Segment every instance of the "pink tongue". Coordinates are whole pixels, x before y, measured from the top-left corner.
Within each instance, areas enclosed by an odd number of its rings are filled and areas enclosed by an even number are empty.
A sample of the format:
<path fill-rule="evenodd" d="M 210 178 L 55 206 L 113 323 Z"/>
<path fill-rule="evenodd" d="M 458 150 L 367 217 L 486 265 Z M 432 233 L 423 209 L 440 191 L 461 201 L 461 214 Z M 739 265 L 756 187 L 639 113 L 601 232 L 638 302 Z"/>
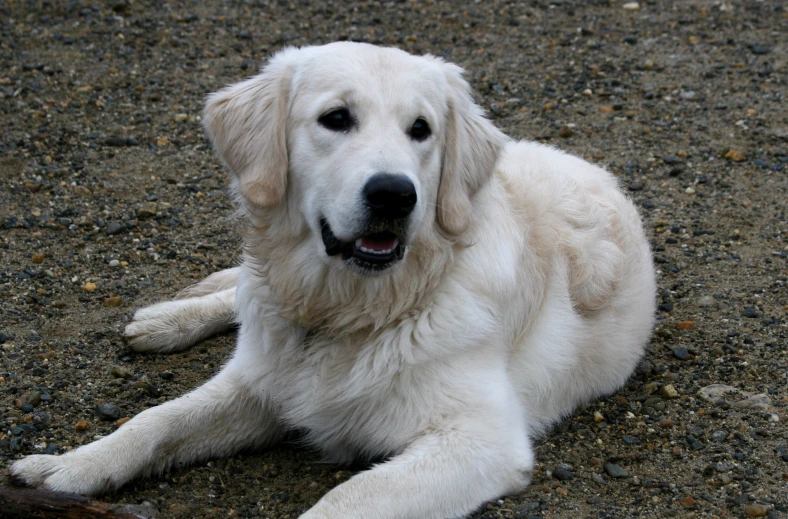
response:
<path fill-rule="evenodd" d="M 361 238 L 361 246 L 367 249 L 377 251 L 384 251 L 392 249 L 395 245 L 396 239 L 385 239 L 383 240 L 379 239 Z"/>

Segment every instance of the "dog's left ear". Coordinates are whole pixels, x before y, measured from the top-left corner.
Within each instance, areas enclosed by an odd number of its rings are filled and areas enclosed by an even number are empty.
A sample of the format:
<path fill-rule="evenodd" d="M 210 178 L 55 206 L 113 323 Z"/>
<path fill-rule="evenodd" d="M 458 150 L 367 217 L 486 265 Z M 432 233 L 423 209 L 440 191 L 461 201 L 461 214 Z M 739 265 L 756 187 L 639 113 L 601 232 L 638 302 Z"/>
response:
<path fill-rule="evenodd" d="M 234 187 L 251 204 L 258 207 L 271 207 L 277 205 L 285 194 L 287 183 L 288 159 L 286 137 L 288 102 L 294 57 L 298 49 L 288 49 L 272 57 L 259 75 L 225 88 L 209 96 L 204 111 L 203 124 L 220 157 L 234 175 Z"/>
<path fill-rule="evenodd" d="M 440 61 L 448 81 L 448 109 L 441 177 L 438 196 L 437 211 L 438 223 L 449 236 L 459 236 L 469 228 L 472 216 L 472 197 L 490 178 L 501 149 L 508 138 L 484 117 L 482 109 L 472 101 L 470 85 L 462 78 L 463 71 L 459 66 Z"/>

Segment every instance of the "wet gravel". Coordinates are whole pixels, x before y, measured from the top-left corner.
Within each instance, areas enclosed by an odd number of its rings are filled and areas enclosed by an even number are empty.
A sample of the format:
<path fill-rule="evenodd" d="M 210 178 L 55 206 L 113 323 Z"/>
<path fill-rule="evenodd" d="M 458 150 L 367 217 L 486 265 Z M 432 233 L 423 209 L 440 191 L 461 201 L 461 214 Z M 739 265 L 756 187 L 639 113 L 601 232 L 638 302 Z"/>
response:
<path fill-rule="evenodd" d="M 238 245 L 225 176 L 198 126 L 204 95 L 253 73 L 266 55 L 282 47 L 354 39 L 440 55 L 465 67 L 480 103 L 507 134 L 554 144 L 610 168 L 642 210 L 659 272 L 659 321 L 646 357 L 624 390 L 583 407 L 537 444 L 539 464 L 532 484 L 525 492 L 485 504 L 475 518 L 788 517 L 788 356 L 788 242 L 788 126 L 785 106 L 787 10 L 780 1 L 680 1 L 378 2 L 205 1 L 185 4 L 143 0 L 45 2 L 30 0 L 0 4 L 0 466 L 31 452 L 61 453 L 107 434 L 136 413 L 186 392 L 216 373 L 232 349 L 233 335 L 220 336 L 177 355 L 136 355 L 127 350 L 118 333 L 137 307 L 163 299 L 215 270 L 235 265 Z M 217 460 L 131 484 L 103 499 L 141 505 L 163 517 L 295 517 L 331 488 L 362 468 L 323 464 L 318 454 L 289 444 L 272 451 Z"/>

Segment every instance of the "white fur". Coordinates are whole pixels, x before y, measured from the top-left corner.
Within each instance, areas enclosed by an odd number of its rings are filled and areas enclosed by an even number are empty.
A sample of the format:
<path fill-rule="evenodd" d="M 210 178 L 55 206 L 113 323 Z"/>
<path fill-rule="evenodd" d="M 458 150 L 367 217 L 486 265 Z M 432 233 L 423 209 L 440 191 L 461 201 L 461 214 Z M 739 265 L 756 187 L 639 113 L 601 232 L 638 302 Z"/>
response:
<path fill-rule="evenodd" d="M 211 96 L 206 109 L 206 128 L 232 174 L 244 225 L 245 244 L 243 266 L 213 275 L 180 299 L 140 310 L 126 331 L 135 350 L 176 351 L 232 324 L 233 294 L 240 331 L 235 355 L 219 375 L 192 393 L 142 413 L 108 437 L 61 456 L 31 456 L 15 463 L 10 472 L 27 484 L 92 494 L 174 465 L 274 444 L 288 428 L 302 429 L 313 444 L 340 462 L 359 457 L 389 459 L 333 489 L 302 518 L 443 518 L 464 516 L 488 499 L 522 490 L 529 483 L 534 461 L 530 440 L 589 399 L 613 392 L 625 382 L 639 360 L 653 324 L 655 286 L 651 256 L 637 212 L 608 172 L 545 145 L 510 141 L 482 117 L 458 68 L 437 59 L 361 44 L 343 43 L 284 51 L 274 57 L 260 75 Z M 352 238 L 362 223 L 361 186 L 375 171 L 397 172 L 412 179 L 419 198 L 406 235 L 408 250 L 402 262 L 379 274 L 362 273 L 325 253 L 318 221 L 322 214 L 340 239 Z M 360 122 L 352 132 L 331 133 L 315 121 L 334 105 L 349 106 Z M 434 134 L 422 143 L 405 135 L 418 116 L 426 118 Z"/>

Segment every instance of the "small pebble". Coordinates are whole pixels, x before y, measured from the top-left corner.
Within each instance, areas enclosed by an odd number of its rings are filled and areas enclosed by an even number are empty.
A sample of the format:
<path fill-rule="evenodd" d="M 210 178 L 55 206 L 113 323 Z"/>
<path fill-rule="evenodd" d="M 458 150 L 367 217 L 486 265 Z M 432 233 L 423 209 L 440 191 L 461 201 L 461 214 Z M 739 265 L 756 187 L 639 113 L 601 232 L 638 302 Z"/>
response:
<path fill-rule="evenodd" d="M 665 384 L 661 389 L 661 393 L 663 397 L 670 399 L 674 399 L 680 396 L 678 392 L 672 384 Z"/>
<path fill-rule="evenodd" d="M 694 508 L 697 504 L 696 500 L 690 495 L 683 498 L 679 499 L 679 502 L 683 507 L 688 508 Z"/>
<path fill-rule="evenodd" d="M 681 347 L 676 347 L 672 348 L 672 352 L 675 358 L 682 360 L 688 360 L 693 357 L 689 354 L 687 347 Z"/>
<path fill-rule="evenodd" d="M 41 392 L 33 390 L 28 392 L 23 396 L 23 400 L 27 403 L 33 406 L 38 406 L 41 402 Z"/>
<path fill-rule="evenodd" d="M 120 409 L 116 405 L 112 404 L 103 403 L 96 406 L 96 412 L 99 418 L 104 421 L 116 421 L 120 416 Z"/>
<path fill-rule="evenodd" d="M 641 443 L 640 440 L 630 435 L 622 435 L 622 440 L 628 445 L 636 445 Z"/>
<path fill-rule="evenodd" d="M 681 321 L 677 323 L 676 324 L 676 328 L 680 330 L 689 330 L 694 329 L 694 322 L 692 321 Z"/>
<path fill-rule="evenodd" d="M 133 137 L 129 138 L 120 136 L 111 136 L 104 140 L 105 145 L 114 147 L 135 146 L 140 143 Z"/>
<path fill-rule="evenodd" d="M 88 282 L 84 284 L 82 288 L 86 291 L 89 292 L 95 291 L 97 288 L 96 284 L 92 282 Z"/>
<path fill-rule="evenodd" d="M 713 384 L 702 388 L 698 392 L 699 397 L 705 401 L 714 403 L 720 400 L 729 393 L 739 393 L 738 389 L 734 387 L 722 384 Z"/>
<path fill-rule="evenodd" d="M 104 302 L 103 303 L 105 307 L 117 307 L 121 305 L 122 301 L 120 297 L 118 296 L 111 296 L 113 297 L 104 298 Z"/>
<path fill-rule="evenodd" d="M 39 264 L 43 263 L 44 259 L 44 255 L 40 253 L 37 253 L 32 255 L 31 262 L 34 264 Z"/>
<path fill-rule="evenodd" d="M 561 464 L 552 471 L 552 477 L 560 481 L 564 481 L 573 479 L 573 475 L 571 471 L 571 466 L 565 464 Z"/>
<path fill-rule="evenodd" d="M 596 422 L 601 422 L 605 420 L 605 419 L 601 412 L 597 411 L 594 411 L 593 415 L 595 423 Z"/>
<path fill-rule="evenodd" d="M 117 427 L 120 427 L 131 419 L 130 417 L 124 417 L 119 419 L 115 422 L 115 426 Z"/>
<path fill-rule="evenodd" d="M 119 267 L 120 265 L 120 261 L 116 259 L 114 259 L 109 261 L 109 266 L 112 267 Z"/>
<path fill-rule="evenodd" d="M 685 439 L 687 443 L 693 451 L 699 450 L 703 449 L 703 444 L 696 438 L 692 435 L 686 435 Z"/>
<path fill-rule="evenodd" d="M 750 44 L 750 49 L 754 54 L 759 55 L 765 54 L 769 53 L 772 49 L 771 47 L 759 44 L 752 44 L 751 46 Z"/>
<path fill-rule="evenodd" d="M 748 517 L 765 517 L 769 511 L 769 507 L 756 503 L 754 503 L 749 505 L 745 508 L 745 512 Z"/>
<path fill-rule="evenodd" d="M 751 318 L 758 318 L 760 315 L 758 311 L 754 308 L 750 307 L 748 307 L 740 314 L 744 317 Z"/>
<path fill-rule="evenodd" d="M 612 478 L 624 478 L 629 477 L 629 473 L 624 468 L 617 464 L 611 463 L 605 463 L 604 468 L 605 472 Z"/>
<path fill-rule="evenodd" d="M 110 371 L 111 376 L 114 378 L 118 378 L 129 379 L 133 377 L 133 372 L 128 368 L 124 366 L 120 365 L 113 365 Z"/>
<path fill-rule="evenodd" d="M 79 421 L 75 424 L 74 429 L 75 431 L 80 432 L 85 430 L 89 428 L 90 424 L 91 423 L 87 420 L 83 420 L 85 419 Z"/>
<path fill-rule="evenodd" d="M 106 233 L 109 235 L 115 235 L 120 233 L 126 230 L 126 226 L 122 224 L 115 222 L 111 222 L 107 224 Z"/>
<path fill-rule="evenodd" d="M 564 126 L 559 129 L 558 134 L 559 137 L 566 138 L 572 137 L 575 134 L 574 129 L 568 126 Z"/>
<path fill-rule="evenodd" d="M 772 405 L 772 399 L 765 392 L 760 394 L 753 395 L 741 401 L 733 403 L 733 406 L 742 409 L 755 409 L 764 411 L 770 409 Z"/>
<path fill-rule="evenodd" d="M 635 11 L 640 9 L 640 4 L 637 2 L 627 2 L 622 5 L 622 9 L 629 11 Z"/>
<path fill-rule="evenodd" d="M 156 216 L 159 208 L 158 203 L 154 202 L 146 202 L 137 212 L 138 218 L 150 218 Z"/>
<path fill-rule="evenodd" d="M 724 156 L 725 159 L 730 160 L 736 162 L 741 162 L 745 160 L 745 159 L 744 155 L 740 152 L 736 150 L 729 150 Z"/>
<path fill-rule="evenodd" d="M 672 302 L 664 302 L 659 305 L 658 308 L 661 311 L 668 313 L 674 310 L 674 303 Z"/>
<path fill-rule="evenodd" d="M 634 192 L 643 190 L 645 186 L 645 182 L 638 180 L 634 180 L 630 182 L 628 186 L 627 186 L 629 190 Z"/>

